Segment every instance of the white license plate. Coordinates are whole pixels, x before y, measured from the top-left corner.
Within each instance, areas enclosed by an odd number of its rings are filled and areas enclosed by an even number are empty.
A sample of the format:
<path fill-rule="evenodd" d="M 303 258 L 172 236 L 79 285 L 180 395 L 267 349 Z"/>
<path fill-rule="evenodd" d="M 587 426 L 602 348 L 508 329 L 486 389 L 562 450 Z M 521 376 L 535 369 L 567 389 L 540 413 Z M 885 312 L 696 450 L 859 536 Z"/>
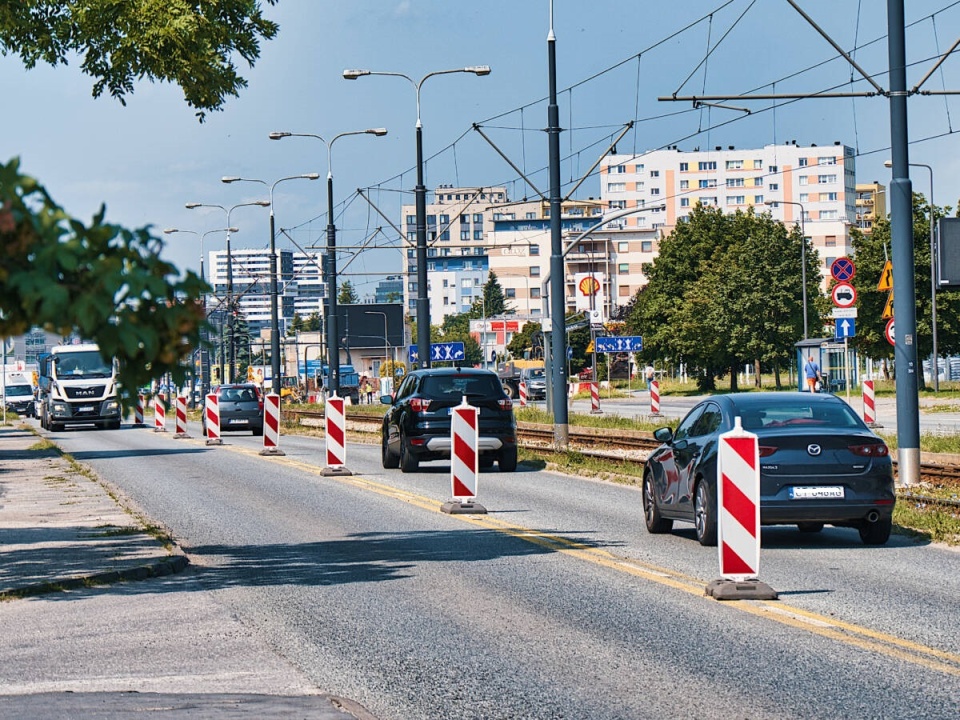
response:
<path fill-rule="evenodd" d="M 248 419 L 233 419 L 230 424 L 248 424 Z"/>
<path fill-rule="evenodd" d="M 85 412 L 93 412 L 95 407 L 91 406 L 79 406 L 78 411 L 82 413 Z"/>
<path fill-rule="evenodd" d="M 837 486 L 821 486 L 819 487 L 790 487 L 789 494 L 790 499 L 844 499 L 844 488 Z"/>

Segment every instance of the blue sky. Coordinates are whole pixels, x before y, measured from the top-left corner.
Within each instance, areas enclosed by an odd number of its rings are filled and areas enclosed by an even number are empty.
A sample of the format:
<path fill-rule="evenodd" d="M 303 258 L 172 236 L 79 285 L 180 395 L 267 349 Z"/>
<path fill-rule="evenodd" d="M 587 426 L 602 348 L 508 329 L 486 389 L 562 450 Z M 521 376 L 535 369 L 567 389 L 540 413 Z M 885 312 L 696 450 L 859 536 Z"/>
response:
<path fill-rule="evenodd" d="M 236 175 L 268 181 L 308 172 L 320 172 L 322 180 L 285 182 L 275 190 L 276 223 L 304 247 L 324 244 L 326 154 L 323 144 L 308 137 L 269 141 L 268 132 L 283 130 L 331 137 L 343 131 L 386 126 L 388 137 L 345 137 L 335 144 L 333 162 L 339 245 L 356 247 L 383 225 L 373 244 L 394 247 L 361 253 L 346 269 L 362 296 L 372 291 L 379 275 L 400 270 L 400 253 L 392 233 L 355 192 L 362 187 L 396 223 L 401 203 L 413 203 L 415 96 L 410 83 L 398 78 L 341 79 L 345 67 L 401 72 L 418 79 L 430 71 L 485 64 L 493 69 L 487 78 L 461 74 L 430 78 L 422 88 L 426 184 L 505 185 L 515 199 L 530 194 L 515 173 L 470 127 L 476 122 L 546 192 L 546 120 L 548 1 L 355 0 L 351 2 L 282 0 L 264 11 L 281 25 L 277 39 L 265 44 L 255 69 L 241 68 L 250 86 L 200 125 L 175 86 L 141 83 L 124 107 L 112 98 L 91 98 L 92 81 L 73 66 L 25 70 L 17 57 L 0 57 L 0 84 L 6 97 L 0 157 L 21 156 L 23 171 L 39 178 L 60 204 L 77 217 L 88 218 L 105 202 L 108 220 L 128 226 L 174 227 L 201 232 L 225 226 L 222 212 L 184 209 L 192 201 L 228 206 L 267 197 L 258 184 L 222 185 L 221 176 Z M 785 0 L 700 0 L 635 2 L 555 0 L 564 184 L 574 183 L 626 122 L 638 121 L 618 146 L 620 152 L 640 152 L 674 144 L 683 150 L 721 146 L 751 147 L 787 142 L 828 145 L 838 140 L 859 150 L 857 182 L 888 181 L 889 103 L 883 98 L 779 102 L 733 102 L 754 109 L 751 115 L 723 109 L 693 109 L 690 103 L 657 102 L 658 95 L 868 89 L 850 69 Z M 917 96 L 910 100 L 911 161 L 934 166 L 937 204 L 956 206 L 960 191 L 960 158 L 952 124 L 960 128 L 960 100 Z M 804 1 L 804 8 L 845 50 L 860 45 L 855 59 L 886 88 L 886 3 L 881 0 Z M 936 55 L 960 37 L 960 4 L 949 0 L 907 0 L 908 47 L 910 87 L 926 73 Z M 268 246 L 268 211 L 245 207 L 234 212 L 234 248 Z M 168 235 L 165 256 L 181 267 L 199 269 L 199 249 L 196 236 Z M 929 80 L 925 88 L 960 90 L 960 55 Z M 928 193 L 929 173 L 920 167 L 914 174 L 915 190 Z M 578 197 L 599 195 L 596 177 L 583 184 Z M 207 235 L 205 250 L 222 248 L 222 234 Z M 280 247 L 294 247 L 281 235 Z M 716 47 L 702 66 L 708 47 Z"/>

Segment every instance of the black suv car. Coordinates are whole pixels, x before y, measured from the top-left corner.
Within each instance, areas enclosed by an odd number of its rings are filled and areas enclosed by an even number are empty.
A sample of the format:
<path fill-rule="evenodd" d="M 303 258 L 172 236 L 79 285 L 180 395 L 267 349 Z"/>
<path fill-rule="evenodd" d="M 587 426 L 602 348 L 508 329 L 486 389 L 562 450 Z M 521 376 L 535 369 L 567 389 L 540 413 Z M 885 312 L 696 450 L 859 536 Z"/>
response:
<path fill-rule="evenodd" d="M 461 368 L 431 368 L 409 372 L 399 385 L 394 397 L 387 395 L 381 396 L 381 402 L 390 406 L 384 417 L 382 428 L 382 464 L 384 468 L 399 468 L 404 472 L 415 472 L 421 461 L 449 458 L 451 453 L 451 408 L 460 405 L 465 395 L 469 404 L 479 408 L 478 448 L 480 467 L 489 467 L 497 460 L 500 471 L 513 472 L 517 465 L 516 424 L 511 400 L 504 391 L 498 376 L 493 371 Z"/>
<path fill-rule="evenodd" d="M 218 397 L 221 432 L 249 430 L 256 436 L 263 435 L 263 423 L 264 409 L 259 387 L 253 383 L 237 384 L 222 385 L 212 390 Z M 203 435 L 207 436 L 206 421 L 206 413 L 202 411 L 201 415 L 203 431 Z"/>

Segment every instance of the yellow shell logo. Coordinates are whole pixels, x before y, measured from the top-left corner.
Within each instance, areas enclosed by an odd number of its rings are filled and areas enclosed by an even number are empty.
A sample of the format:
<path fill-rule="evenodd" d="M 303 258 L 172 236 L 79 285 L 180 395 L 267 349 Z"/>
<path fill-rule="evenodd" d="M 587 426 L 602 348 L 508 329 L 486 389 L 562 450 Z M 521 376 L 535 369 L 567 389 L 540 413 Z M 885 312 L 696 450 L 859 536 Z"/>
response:
<path fill-rule="evenodd" d="M 601 288 L 599 281 L 593 276 L 582 278 L 578 287 L 583 296 L 589 296 L 597 294 Z"/>

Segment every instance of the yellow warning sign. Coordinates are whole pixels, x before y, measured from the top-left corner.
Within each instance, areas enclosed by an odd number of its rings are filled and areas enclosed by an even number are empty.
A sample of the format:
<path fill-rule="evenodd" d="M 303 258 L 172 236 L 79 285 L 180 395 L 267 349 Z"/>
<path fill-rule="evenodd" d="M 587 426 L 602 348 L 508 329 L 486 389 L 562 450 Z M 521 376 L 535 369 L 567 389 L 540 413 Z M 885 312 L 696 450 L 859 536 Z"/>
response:
<path fill-rule="evenodd" d="M 591 340 L 585 351 L 587 353 L 591 353 L 595 352 L 595 344 L 593 340 Z"/>
<path fill-rule="evenodd" d="M 890 319 L 894 317 L 894 293 L 892 288 L 889 293 L 888 298 L 885 305 L 883 310 L 882 319 L 886 320 Z"/>
<path fill-rule="evenodd" d="M 883 268 L 881 272 L 880 280 L 877 286 L 877 290 L 881 292 L 889 291 L 893 290 L 892 262 L 890 260 L 886 260 Z"/>

